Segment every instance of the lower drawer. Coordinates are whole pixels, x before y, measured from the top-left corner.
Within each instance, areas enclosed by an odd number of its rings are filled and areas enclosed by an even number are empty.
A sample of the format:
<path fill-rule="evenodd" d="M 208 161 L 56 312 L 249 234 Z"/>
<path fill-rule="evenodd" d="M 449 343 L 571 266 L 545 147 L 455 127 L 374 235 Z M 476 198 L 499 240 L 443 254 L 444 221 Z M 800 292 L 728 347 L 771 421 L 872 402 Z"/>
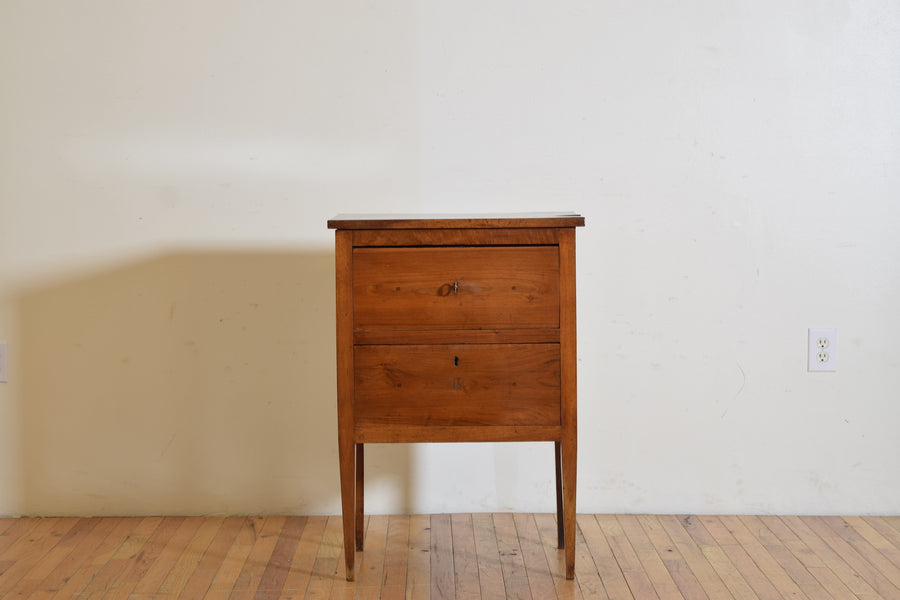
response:
<path fill-rule="evenodd" d="M 558 344 L 542 344 L 410 345 L 367 345 L 354 347 L 355 392 L 354 401 L 354 420 L 357 425 L 434 425 L 439 426 L 560 425 L 560 348 Z"/>

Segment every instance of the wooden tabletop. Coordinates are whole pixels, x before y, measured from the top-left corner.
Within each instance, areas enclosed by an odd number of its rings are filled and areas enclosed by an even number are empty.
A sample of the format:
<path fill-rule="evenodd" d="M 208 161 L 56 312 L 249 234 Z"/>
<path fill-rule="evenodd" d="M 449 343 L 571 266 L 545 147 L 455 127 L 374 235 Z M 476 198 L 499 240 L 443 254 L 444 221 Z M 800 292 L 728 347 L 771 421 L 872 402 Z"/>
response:
<path fill-rule="evenodd" d="M 338 215 L 328 221 L 327 226 L 331 229 L 432 229 L 481 228 L 522 228 L 573 227 L 584 226 L 584 216 L 569 212 L 536 212 L 532 213 L 457 214 L 344 214 Z"/>

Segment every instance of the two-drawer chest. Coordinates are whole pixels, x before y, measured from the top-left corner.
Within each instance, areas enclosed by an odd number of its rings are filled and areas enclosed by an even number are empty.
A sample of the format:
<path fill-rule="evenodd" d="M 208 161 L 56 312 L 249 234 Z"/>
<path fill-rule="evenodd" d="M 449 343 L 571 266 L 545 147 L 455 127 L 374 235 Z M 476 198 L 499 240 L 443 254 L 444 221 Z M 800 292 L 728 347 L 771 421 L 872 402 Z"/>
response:
<path fill-rule="evenodd" d="M 353 579 L 355 552 L 363 546 L 364 443 L 542 441 L 555 442 L 558 537 L 559 548 L 565 548 L 566 577 L 574 577 L 576 460 L 577 448 L 576 403 L 575 227 L 584 226 L 584 218 L 575 214 L 540 213 L 497 215 L 340 215 L 327 222 L 335 230 L 338 436 L 346 570 L 347 580 Z"/>

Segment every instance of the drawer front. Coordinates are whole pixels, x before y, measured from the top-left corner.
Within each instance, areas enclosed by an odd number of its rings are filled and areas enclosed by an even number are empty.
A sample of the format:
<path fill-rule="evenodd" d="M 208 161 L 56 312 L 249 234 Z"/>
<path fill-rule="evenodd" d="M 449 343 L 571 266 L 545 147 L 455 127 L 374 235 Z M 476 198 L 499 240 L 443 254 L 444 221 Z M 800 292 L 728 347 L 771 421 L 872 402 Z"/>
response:
<path fill-rule="evenodd" d="M 354 350 L 355 391 L 354 405 L 355 421 L 358 425 L 408 425 L 471 426 L 560 425 L 560 344 L 484 344 L 480 345 L 381 345 L 357 346 Z"/>
<path fill-rule="evenodd" d="M 512 246 L 508 247 L 428 248 L 356 248 L 353 253 L 353 304 L 355 329 L 466 329 L 559 328 L 559 254 L 557 246 Z"/>

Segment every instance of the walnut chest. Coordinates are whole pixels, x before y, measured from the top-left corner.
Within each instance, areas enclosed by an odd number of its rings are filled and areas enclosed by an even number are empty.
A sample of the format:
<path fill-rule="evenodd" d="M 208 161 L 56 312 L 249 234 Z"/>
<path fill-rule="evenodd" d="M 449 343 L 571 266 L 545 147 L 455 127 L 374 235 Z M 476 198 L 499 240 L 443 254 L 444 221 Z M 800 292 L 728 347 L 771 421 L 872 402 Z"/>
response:
<path fill-rule="evenodd" d="M 490 215 L 340 215 L 327 222 L 335 230 L 338 430 L 346 573 L 348 581 L 354 577 L 354 551 L 363 549 L 364 443 L 512 441 L 546 441 L 555 443 L 559 547 L 565 549 L 566 576 L 574 577 L 576 457 L 577 442 L 576 395 L 575 228 L 584 225 L 584 218 L 574 214 L 537 213 Z"/>

